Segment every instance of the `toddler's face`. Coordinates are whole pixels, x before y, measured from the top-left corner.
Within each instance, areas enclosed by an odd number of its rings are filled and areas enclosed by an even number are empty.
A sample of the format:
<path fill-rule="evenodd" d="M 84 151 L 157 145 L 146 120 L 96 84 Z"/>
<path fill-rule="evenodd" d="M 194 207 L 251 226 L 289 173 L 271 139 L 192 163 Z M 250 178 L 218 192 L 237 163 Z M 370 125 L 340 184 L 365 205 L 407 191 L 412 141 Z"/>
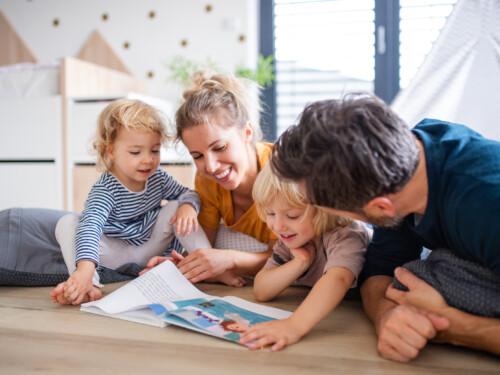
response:
<path fill-rule="evenodd" d="M 313 222 L 314 210 L 310 209 L 306 215 L 306 207 L 295 208 L 289 205 L 281 197 L 276 197 L 266 209 L 266 222 L 269 227 L 284 243 L 289 248 L 300 248 L 315 237 Z"/>
<path fill-rule="evenodd" d="M 115 175 L 115 177 L 131 191 L 140 191 L 144 189 L 146 180 L 155 172 L 159 165 L 160 159 L 161 138 L 158 133 L 133 129 L 128 130 L 121 128 L 118 132 L 117 136 L 113 144 L 108 149 L 108 157 L 113 161 L 113 166 L 110 171 Z"/>

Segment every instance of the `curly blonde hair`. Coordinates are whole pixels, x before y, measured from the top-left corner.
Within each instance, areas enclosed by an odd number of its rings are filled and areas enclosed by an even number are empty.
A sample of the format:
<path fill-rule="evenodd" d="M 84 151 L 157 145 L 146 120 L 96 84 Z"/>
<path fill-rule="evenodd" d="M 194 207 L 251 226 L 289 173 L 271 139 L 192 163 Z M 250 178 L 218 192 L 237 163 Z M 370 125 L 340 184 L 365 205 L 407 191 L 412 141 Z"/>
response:
<path fill-rule="evenodd" d="M 317 207 L 308 203 L 307 199 L 300 192 L 296 183 L 286 180 L 280 179 L 273 171 L 269 161 L 258 175 L 253 186 L 252 195 L 257 212 L 262 221 L 266 222 L 266 210 L 271 204 L 274 199 L 279 196 L 290 206 L 296 208 L 306 208 L 304 216 L 308 216 L 309 210 L 314 210 L 313 223 L 314 233 L 319 236 L 339 226 L 348 226 L 352 221 L 350 218 L 328 214 Z"/>
<path fill-rule="evenodd" d="M 181 141 L 183 131 L 192 127 L 202 124 L 215 117 L 226 127 L 236 127 L 243 130 L 247 122 L 251 123 L 253 131 L 253 143 L 262 140 L 262 132 L 259 123 L 260 119 L 261 105 L 259 97 L 261 88 L 254 82 L 248 79 L 226 75 L 217 74 L 210 70 L 202 70 L 194 73 L 190 78 L 191 86 L 183 92 L 183 102 L 178 109 L 175 116 L 176 122 L 176 141 Z"/>
<path fill-rule="evenodd" d="M 99 116 L 97 128 L 92 145 L 93 150 L 97 155 L 97 169 L 100 171 L 109 171 L 112 167 L 112 162 L 108 157 L 106 152 L 109 145 L 112 145 L 116 139 L 118 132 L 122 127 L 128 130 L 133 129 L 143 130 L 156 133 L 160 135 L 161 143 L 165 144 L 170 137 L 167 132 L 165 121 L 160 111 L 142 101 L 130 99 L 118 99 L 106 106 Z"/>

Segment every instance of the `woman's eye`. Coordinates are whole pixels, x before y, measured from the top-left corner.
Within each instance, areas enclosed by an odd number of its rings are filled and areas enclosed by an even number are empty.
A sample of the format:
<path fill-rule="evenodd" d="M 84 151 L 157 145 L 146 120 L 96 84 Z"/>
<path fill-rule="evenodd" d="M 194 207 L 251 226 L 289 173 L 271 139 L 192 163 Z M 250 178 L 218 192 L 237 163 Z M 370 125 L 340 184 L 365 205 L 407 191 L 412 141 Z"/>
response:
<path fill-rule="evenodd" d="M 192 155 L 192 158 L 195 160 L 202 158 L 203 155 L 195 155 L 197 156 Z"/>
<path fill-rule="evenodd" d="M 152 150 L 153 153 L 158 153 L 161 151 L 159 150 Z"/>
<path fill-rule="evenodd" d="M 276 214 L 272 213 L 269 213 L 269 212 L 265 215 L 269 216 L 273 216 Z"/>
<path fill-rule="evenodd" d="M 136 153 L 136 151 L 132 152 L 131 150 L 130 154 L 135 155 L 139 155 L 139 154 L 138 150 Z"/>
<path fill-rule="evenodd" d="M 223 145 L 223 146 L 216 148 L 215 147 L 215 151 L 219 152 L 222 151 L 226 149 L 226 145 Z"/>
<path fill-rule="evenodd" d="M 294 220 L 298 218 L 300 216 L 292 216 L 288 215 L 287 217 L 292 220 Z"/>

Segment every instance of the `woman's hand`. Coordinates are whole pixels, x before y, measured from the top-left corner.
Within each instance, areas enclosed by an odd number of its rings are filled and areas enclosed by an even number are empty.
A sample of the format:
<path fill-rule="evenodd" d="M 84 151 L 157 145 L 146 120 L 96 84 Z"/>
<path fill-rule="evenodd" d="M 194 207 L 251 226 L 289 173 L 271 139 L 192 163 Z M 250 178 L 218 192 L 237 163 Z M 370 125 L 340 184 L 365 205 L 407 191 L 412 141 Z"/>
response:
<path fill-rule="evenodd" d="M 231 251 L 226 250 L 208 249 L 199 249 L 187 256 L 177 264 L 179 269 L 190 282 L 194 283 L 202 281 L 208 278 L 214 278 L 227 270 L 230 270 L 234 268 L 234 259 Z"/>
<path fill-rule="evenodd" d="M 141 271 L 140 271 L 139 275 L 141 275 L 147 272 L 156 266 L 166 261 L 170 261 L 174 263 L 177 266 L 180 261 L 185 258 L 180 254 L 178 254 L 174 249 L 171 253 L 171 257 L 166 257 L 156 256 L 150 259 L 147 264 L 147 268 L 146 268 Z"/>
<path fill-rule="evenodd" d="M 176 212 L 168 224 L 173 225 L 175 222 L 175 230 L 176 234 L 181 234 L 181 236 L 189 235 L 191 232 L 191 227 L 195 233 L 198 229 L 197 213 L 193 206 L 188 203 L 186 203 L 179 206 Z"/>

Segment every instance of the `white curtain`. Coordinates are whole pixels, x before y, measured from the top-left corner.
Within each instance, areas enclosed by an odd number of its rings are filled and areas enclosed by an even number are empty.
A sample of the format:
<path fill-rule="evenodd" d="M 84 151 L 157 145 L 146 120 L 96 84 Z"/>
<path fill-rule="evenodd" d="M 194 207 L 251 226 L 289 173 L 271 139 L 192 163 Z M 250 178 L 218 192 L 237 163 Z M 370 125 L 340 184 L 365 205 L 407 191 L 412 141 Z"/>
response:
<path fill-rule="evenodd" d="M 500 0 L 458 0 L 436 42 L 409 86 L 398 94 L 390 106 L 412 127 L 424 118 L 433 118 L 465 124 L 487 137 L 500 141 Z"/>

